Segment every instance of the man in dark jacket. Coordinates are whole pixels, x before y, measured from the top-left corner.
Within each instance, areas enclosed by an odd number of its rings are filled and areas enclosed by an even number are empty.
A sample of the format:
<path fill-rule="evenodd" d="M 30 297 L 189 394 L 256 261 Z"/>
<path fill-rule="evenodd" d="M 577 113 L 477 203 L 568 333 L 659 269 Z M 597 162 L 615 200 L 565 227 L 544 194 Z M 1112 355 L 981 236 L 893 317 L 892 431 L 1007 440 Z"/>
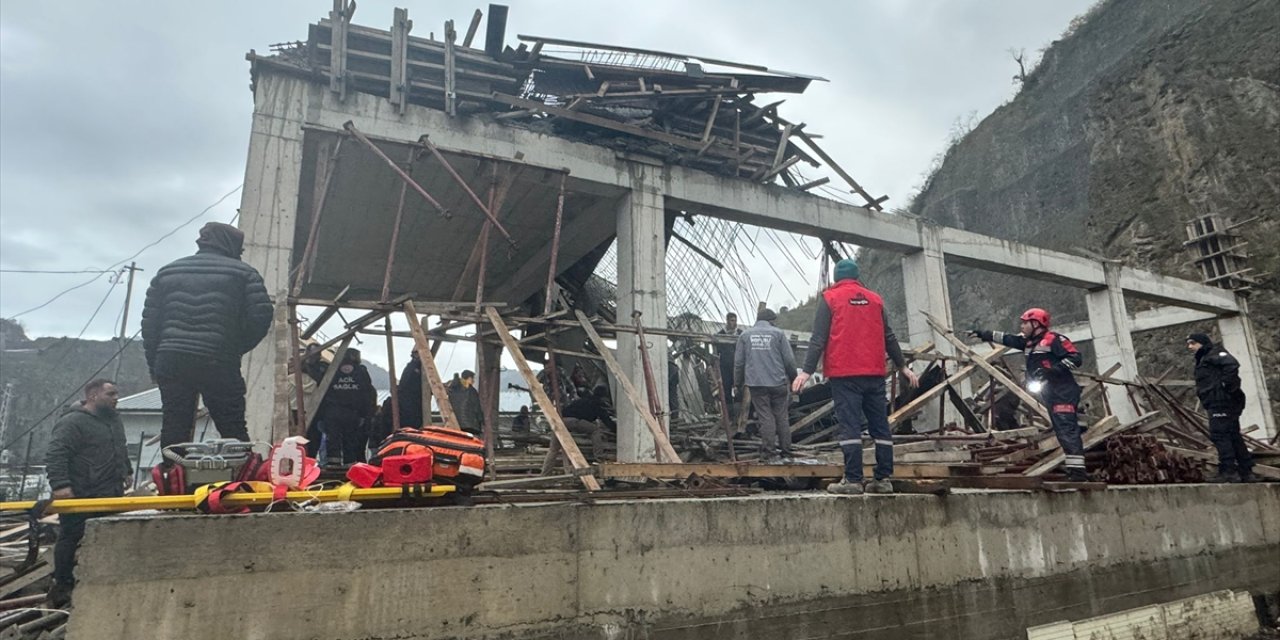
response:
<path fill-rule="evenodd" d="M 803 369 L 793 382 L 793 390 L 798 393 L 817 368 L 819 358 L 823 358 L 823 371 L 831 388 L 839 430 L 839 440 L 844 460 L 844 479 L 828 488 L 832 493 L 854 495 L 863 494 L 862 432 L 867 426 L 875 445 L 875 480 L 866 484 L 865 490 L 874 493 L 893 493 L 893 488 L 888 479 L 893 475 L 893 440 L 889 425 L 885 377 L 887 373 L 886 356 L 891 357 L 898 371 L 915 387 L 918 383 L 918 377 L 909 369 L 888 321 L 882 298 L 859 282 L 859 266 L 854 260 L 847 259 L 837 262 L 834 274 L 835 283 L 826 289 L 818 299 L 809 349 Z"/>
<path fill-rule="evenodd" d="M 764 462 L 791 455 L 791 441 L 789 419 L 790 382 L 796 377 L 796 365 L 793 351 L 785 333 L 773 325 L 778 315 L 770 309 L 764 309 L 758 314 L 756 324 L 740 334 L 736 348 L 734 375 L 735 387 L 749 387 L 752 406 L 759 421 L 762 441 L 761 458 Z"/>
<path fill-rule="evenodd" d="M 738 318 L 736 313 L 731 312 L 726 314 L 724 329 L 717 331 L 716 336 L 730 336 L 735 338 L 735 342 L 716 343 L 714 349 L 718 358 L 722 384 L 722 393 L 726 406 L 732 407 L 735 400 L 734 395 L 734 367 L 736 348 L 736 338 L 742 334 L 742 330 L 738 326 Z"/>
<path fill-rule="evenodd" d="M 1082 364 L 1082 356 L 1067 337 L 1050 330 L 1051 317 L 1048 311 L 1040 308 L 1030 308 L 1020 316 L 1020 332 L 1015 334 L 979 329 L 972 330 L 969 334 L 985 341 L 1023 350 L 1026 357 L 1026 376 L 1028 390 L 1039 398 L 1049 412 L 1052 426 L 1065 458 L 1063 464 L 1069 481 L 1087 481 L 1082 431 L 1078 421 L 1078 406 L 1082 390 L 1075 380 L 1073 371 Z"/>
<path fill-rule="evenodd" d="M 255 347 L 268 332 L 274 310 L 259 273 L 240 259 L 245 234 L 233 226 L 210 222 L 201 229 L 197 242 L 198 252 L 162 267 L 154 276 L 147 291 L 142 318 L 142 334 L 147 362 L 152 376 L 159 386 L 163 407 L 161 447 L 187 441 L 192 437 L 198 397 L 202 396 L 220 436 L 248 441 L 245 419 L 245 383 L 240 372 L 240 358 Z"/>
<path fill-rule="evenodd" d="M 609 388 L 599 384 L 593 391 L 574 400 L 561 410 L 562 417 L 566 427 L 570 432 L 589 436 L 592 443 L 591 459 L 598 461 L 604 453 L 605 443 L 605 428 L 616 432 L 617 427 L 609 409 Z"/>
<path fill-rule="evenodd" d="M 377 393 L 367 369 L 362 363 L 360 350 L 348 349 L 334 376 L 317 412 L 317 421 L 321 424 L 326 440 L 327 466 L 343 466 L 365 461 L 366 445 L 368 439 L 367 422 L 373 415 L 377 402 Z"/>
<path fill-rule="evenodd" d="M 424 420 L 423 395 L 422 387 L 423 381 L 422 363 L 418 352 L 415 348 L 410 354 L 410 358 L 403 369 L 397 383 L 397 392 L 400 424 L 393 426 L 393 429 L 403 427 L 419 428 L 427 425 L 428 420 Z"/>
<path fill-rule="evenodd" d="M 481 400 L 477 390 L 474 385 L 475 379 L 475 372 L 468 370 L 464 370 L 459 377 L 450 382 L 447 389 L 451 406 L 462 430 L 477 436 L 482 435 L 484 419 Z"/>
<path fill-rule="evenodd" d="M 1248 482 L 1257 480 L 1252 472 L 1253 460 L 1241 433 L 1239 418 L 1245 408 L 1246 398 L 1241 386 L 1238 361 L 1222 347 L 1215 345 L 1206 333 L 1193 333 L 1186 339 L 1187 348 L 1194 353 L 1196 363 L 1194 373 L 1197 395 L 1209 418 L 1210 438 L 1218 452 L 1218 473 L 1209 482 Z"/>
<path fill-rule="evenodd" d="M 85 400 L 64 413 L 54 425 L 46 456 L 46 474 L 55 499 L 113 497 L 122 496 L 125 484 L 131 479 L 132 471 L 127 451 L 123 425 L 116 409 L 118 392 L 113 382 L 98 378 L 85 386 Z M 60 529 L 54 551 L 54 583 L 49 593 L 50 603 L 59 608 L 68 605 L 73 587 L 76 550 L 84 534 L 86 521 L 98 514 L 59 514 Z"/>

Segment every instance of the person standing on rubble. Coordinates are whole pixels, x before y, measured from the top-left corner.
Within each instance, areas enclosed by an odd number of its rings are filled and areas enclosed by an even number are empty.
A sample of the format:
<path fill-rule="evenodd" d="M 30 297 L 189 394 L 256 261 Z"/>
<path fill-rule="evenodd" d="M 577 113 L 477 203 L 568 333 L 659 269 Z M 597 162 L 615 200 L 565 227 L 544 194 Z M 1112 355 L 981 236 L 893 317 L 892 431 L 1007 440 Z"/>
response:
<path fill-rule="evenodd" d="M 478 391 L 474 386 L 475 374 L 472 370 L 463 370 L 461 375 L 450 381 L 447 390 L 449 400 L 461 429 L 473 435 L 480 436 L 483 431 L 483 413 L 482 404 Z"/>
<path fill-rule="evenodd" d="M 889 479 L 894 473 L 893 442 L 888 419 L 888 405 L 885 382 L 887 357 L 892 358 L 898 372 L 905 376 L 913 387 L 918 385 L 918 377 L 907 366 L 896 337 L 890 327 L 882 298 L 859 282 L 859 266 L 853 259 L 843 259 L 836 264 L 833 284 L 818 297 L 814 323 L 805 364 L 793 383 L 793 391 L 799 392 L 817 368 L 820 357 L 823 362 L 823 372 L 830 386 L 839 428 L 839 439 L 844 461 L 844 476 L 840 482 L 828 486 L 832 493 L 847 495 L 863 494 L 862 432 L 867 427 L 875 444 L 874 480 L 866 484 L 864 491 L 885 494 L 894 492 Z"/>
<path fill-rule="evenodd" d="M 735 342 L 716 342 L 715 350 L 718 357 L 722 384 L 722 393 L 725 404 L 731 408 L 734 402 L 734 367 L 736 348 L 736 338 L 742 334 L 742 330 L 738 326 L 738 317 L 733 311 L 726 314 L 724 328 L 716 332 L 715 336 L 731 336 L 735 338 Z"/>
<path fill-rule="evenodd" d="M 1196 363 L 1194 373 L 1196 392 L 1202 406 L 1208 415 L 1210 438 L 1218 453 L 1218 472 L 1209 482 L 1221 483 L 1252 482 L 1257 480 L 1252 471 L 1253 459 L 1242 436 L 1239 419 L 1246 405 L 1246 397 L 1241 387 L 1238 361 L 1222 347 L 1214 344 L 1206 333 L 1192 333 L 1185 339 L 1188 350 L 1194 353 Z"/>
<path fill-rule="evenodd" d="M 1037 396 L 1049 411 L 1052 428 L 1065 456 L 1064 465 L 1069 482 L 1085 482 L 1089 480 L 1086 470 L 1082 434 L 1077 415 L 1081 392 L 1073 373 L 1082 363 L 1082 356 L 1067 337 L 1050 330 L 1051 317 L 1048 311 L 1040 308 L 1030 308 L 1020 316 L 1020 333 L 1014 334 L 975 328 L 968 333 L 985 341 L 1024 351 L 1026 358 L 1026 375 L 1028 391 Z"/>
<path fill-rule="evenodd" d="M 605 428 L 616 433 L 616 423 L 610 414 L 609 401 L 610 396 L 609 389 L 603 385 L 598 385 L 591 392 L 584 394 L 571 402 L 560 411 L 566 428 L 572 433 L 590 436 L 592 445 L 591 460 L 600 461 L 605 448 Z"/>
<path fill-rule="evenodd" d="M 363 363 L 359 349 L 347 349 L 342 362 L 332 366 L 338 367 L 317 413 L 317 420 L 321 425 L 326 441 L 325 452 L 328 466 L 339 467 L 365 461 L 368 436 L 368 421 L 372 418 L 377 402 L 377 393 L 367 369 Z"/>
<path fill-rule="evenodd" d="M 245 418 L 245 383 L 240 371 L 240 359 L 264 338 L 270 327 L 274 308 L 258 271 L 240 259 L 243 249 L 244 233 L 232 225 L 210 222 L 199 231 L 197 254 L 178 259 L 159 269 L 147 289 L 141 324 L 145 355 L 151 376 L 159 387 L 163 408 L 161 448 L 192 439 L 198 399 L 201 395 L 221 437 L 249 441 Z"/>
<path fill-rule="evenodd" d="M 53 499 L 120 497 L 133 477 L 122 421 L 116 410 L 118 392 L 114 383 L 104 379 L 96 379 L 86 385 L 82 402 L 66 411 L 54 425 L 45 458 L 47 476 Z M 69 604 L 73 588 L 77 549 L 85 531 L 86 522 L 99 514 L 81 514 L 65 513 L 59 515 L 59 532 L 54 550 L 54 581 L 48 595 L 50 603 L 58 609 Z"/>
<path fill-rule="evenodd" d="M 767 462 L 792 456 L 789 418 L 790 382 L 796 378 L 796 364 L 793 351 L 785 333 L 772 324 L 778 317 L 773 310 L 766 308 L 758 313 L 756 323 L 739 336 L 735 351 L 734 388 L 749 387 L 752 407 L 759 422 L 762 441 L 761 460 Z"/>

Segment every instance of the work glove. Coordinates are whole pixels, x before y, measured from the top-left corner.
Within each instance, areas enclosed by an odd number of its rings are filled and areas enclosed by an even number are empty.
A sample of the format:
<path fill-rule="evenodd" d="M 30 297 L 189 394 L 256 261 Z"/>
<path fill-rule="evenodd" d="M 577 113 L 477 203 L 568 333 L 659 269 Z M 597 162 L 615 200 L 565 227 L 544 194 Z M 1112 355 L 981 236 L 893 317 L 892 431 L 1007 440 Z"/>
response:
<path fill-rule="evenodd" d="M 993 331 L 976 328 L 972 328 L 967 332 L 969 336 L 980 339 L 987 342 L 993 342 Z"/>

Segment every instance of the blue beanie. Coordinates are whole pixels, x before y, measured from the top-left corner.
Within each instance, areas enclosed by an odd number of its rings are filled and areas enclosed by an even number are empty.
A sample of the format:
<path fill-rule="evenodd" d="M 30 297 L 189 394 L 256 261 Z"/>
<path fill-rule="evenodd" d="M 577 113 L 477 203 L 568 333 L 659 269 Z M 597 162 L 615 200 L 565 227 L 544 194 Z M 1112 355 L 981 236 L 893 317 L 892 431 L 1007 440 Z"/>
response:
<path fill-rule="evenodd" d="M 835 265 L 834 278 L 836 282 L 847 279 L 858 279 L 860 274 L 859 266 L 855 260 L 851 259 L 842 259 Z"/>

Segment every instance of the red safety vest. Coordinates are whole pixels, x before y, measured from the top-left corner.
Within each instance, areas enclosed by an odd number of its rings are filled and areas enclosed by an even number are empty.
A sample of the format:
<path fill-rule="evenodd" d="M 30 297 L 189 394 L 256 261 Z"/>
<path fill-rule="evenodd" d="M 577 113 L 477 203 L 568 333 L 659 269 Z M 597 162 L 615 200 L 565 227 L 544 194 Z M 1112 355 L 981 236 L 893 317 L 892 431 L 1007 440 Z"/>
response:
<path fill-rule="evenodd" d="M 831 322 L 828 340 L 824 352 L 824 374 L 827 378 L 857 376 L 885 376 L 887 372 L 882 298 L 856 280 L 841 280 L 824 291 L 823 296 L 831 312 Z"/>

